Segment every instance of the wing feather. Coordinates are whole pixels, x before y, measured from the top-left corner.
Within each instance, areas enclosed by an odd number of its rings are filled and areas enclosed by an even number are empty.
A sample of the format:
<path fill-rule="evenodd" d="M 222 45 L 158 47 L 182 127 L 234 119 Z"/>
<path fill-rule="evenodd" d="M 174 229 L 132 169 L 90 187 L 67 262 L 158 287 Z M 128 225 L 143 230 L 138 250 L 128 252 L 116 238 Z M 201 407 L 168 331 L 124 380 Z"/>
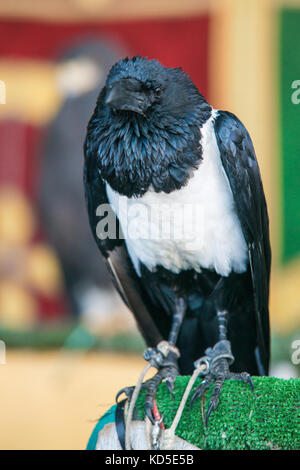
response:
<path fill-rule="evenodd" d="M 268 370 L 270 342 L 269 337 L 269 311 L 268 307 L 269 295 L 269 286 L 271 255 L 269 236 L 269 222 L 266 203 L 259 168 L 251 139 L 245 127 L 236 116 L 229 112 L 219 111 L 214 124 L 216 137 L 223 166 L 228 178 L 245 239 L 248 246 L 249 258 L 252 280 L 256 314 L 257 338 L 260 356 L 266 375 Z"/>

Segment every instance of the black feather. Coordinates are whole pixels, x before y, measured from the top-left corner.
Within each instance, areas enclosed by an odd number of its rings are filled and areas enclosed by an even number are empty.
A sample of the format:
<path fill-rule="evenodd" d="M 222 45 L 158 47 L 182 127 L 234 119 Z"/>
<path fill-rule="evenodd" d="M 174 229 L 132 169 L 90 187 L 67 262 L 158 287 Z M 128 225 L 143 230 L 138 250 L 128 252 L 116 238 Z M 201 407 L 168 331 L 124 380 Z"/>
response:
<path fill-rule="evenodd" d="M 268 309 L 271 254 L 269 235 L 269 222 L 265 198 L 259 169 L 251 139 L 247 131 L 238 118 L 231 113 L 221 111 L 218 116 L 215 123 L 215 129 L 217 141 L 220 151 L 221 159 L 231 187 L 242 228 L 249 250 L 250 267 L 254 293 L 257 337 L 258 345 L 262 363 L 267 374 L 270 354 L 269 325 L 269 313 Z"/>

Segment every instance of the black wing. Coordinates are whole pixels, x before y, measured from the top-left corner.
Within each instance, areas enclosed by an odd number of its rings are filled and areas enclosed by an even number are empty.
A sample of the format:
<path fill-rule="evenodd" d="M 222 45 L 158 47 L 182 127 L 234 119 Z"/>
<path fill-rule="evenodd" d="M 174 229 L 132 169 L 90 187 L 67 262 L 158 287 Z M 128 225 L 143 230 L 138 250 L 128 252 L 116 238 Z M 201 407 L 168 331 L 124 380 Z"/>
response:
<path fill-rule="evenodd" d="M 126 304 L 134 314 L 139 328 L 148 346 L 156 346 L 163 338 L 162 334 L 166 333 L 163 322 L 157 321 L 162 315 L 152 303 L 148 295 L 134 269 L 130 259 L 122 236 L 119 236 L 119 222 L 117 218 L 110 207 L 107 197 L 105 184 L 100 175 L 97 166 L 97 155 L 93 148 L 93 143 L 90 138 L 87 138 L 85 144 L 85 155 L 84 178 L 85 193 L 90 225 L 97 244 L 105 259 L 113 281 L 115 286 Z M 99 224 L 108 215 L 106 209 L 115 217 L 116 223 L 116 237 L 110 238 L 104 238 L 102 233 Z M 100 206 L 104 211 L 99 211 Z"/>
<path fill-rule="evenodd" d="M 268 373 L 270 340 L 269 339 L 269 313 L 268 309 L 271 254 L 269 235 L 269 222 L 265 198 L 259 169 L 251 139 L 246 129 L 236 116 L 229 112 L 220 111 L 215 121 L 215 132 L 222 162 L 230 184 L 244 236 L 248 246 L 250 268 L 252 277 L 253 289 L 256 312 L 257 339 L 260 358 L 266 373 Z"/>

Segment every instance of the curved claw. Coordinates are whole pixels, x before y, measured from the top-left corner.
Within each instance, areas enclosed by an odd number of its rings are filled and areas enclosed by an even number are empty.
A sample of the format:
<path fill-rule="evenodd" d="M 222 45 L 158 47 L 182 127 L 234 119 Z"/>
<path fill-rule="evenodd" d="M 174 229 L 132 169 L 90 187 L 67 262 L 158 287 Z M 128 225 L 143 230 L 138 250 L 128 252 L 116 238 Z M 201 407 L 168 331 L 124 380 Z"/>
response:
<path fill-rule="evenodd" d="M 243 382 L 245 383 L 249 383 L 249 384 L 253 393 L 255 388 L 253 380 L 250 374 L 246 372 L 241 372 L 243 373 L 230 373 L 229 378 L 234 380 L 238 380 Z"/>
<path fill-rule="evenodd" d="M 253 380 L 250 374 L 248 374 L 248 378 L 245 380 L 250 384 L 251 390 L 253 393 L 255 388 Z"/>
<path fill-rule="evenodd" d="M 146 403 L 145 406 L 145 412 L 152 425 L 156 424 L 155 423 L 155 421 L 152 414 L 152 409 L 150 404 L 148 403 Z"/>
<path fill-rule="evenodd" d="M 174 386 L 174 382 L 169 379 L 168 377 L 165 381 L 166 386 L 173 399 L 175 399 L 175 396 L 173 390 Z"/>
<path fill-rule="evenodd" d="M 254 392 L 254 383 L 252 378 L 250 374 L 246 372 L 240 374 L 240 379 L 245 383 L 249 383 L 251 388 L 251 391 Z"/>
<path fill-rule="evenodd" d="M 210 401 L 210 402 L 206 415 L 206 426 L 208 426 L 209 418 L 211 413 L 216 407 L 216 405 L 214 401 Z"/>
<path fill-rule="evenodd" d="M 133 393 L 134 387 L 124 387 L 117 393 L 115 399 L 117 404 L 118 403 L 118 399 L 124 392 L 126 396 L 126 397 L 130 399 Z"/>
<path fill-rule="evenodd" d="M 195 398 L 196 400 L 199 396 L 201 398 L 205 391 L 208 387 L 210 384 L 211 380 L 206 379 L 205 378 L 199 386 L 198 386 L 191 399 L 191 403 L 190 405 L 192 409 L 194 404 Z"/>
<path fill-rule="evenodd" d="M 216 409 L 219 403 L 220 394 L 225 380 L 225 378 L 218 378 L 215 382 L 215 383 L 211 399 L 208 408 L 206 416 L 206 426 L 208 426 L 209 418 L 212 411 Z"/>
<path fill-rule="evenodd" d="M 201 394 L 201 390 L 198 389 L 200 388 L 197 388 L 192 397 L 191 400 L 190 406 L 192 410 L 194 403 L 195 399 L 197 399 L 200 394 L 200 396 L 204 393 L 202 392 Z"/>

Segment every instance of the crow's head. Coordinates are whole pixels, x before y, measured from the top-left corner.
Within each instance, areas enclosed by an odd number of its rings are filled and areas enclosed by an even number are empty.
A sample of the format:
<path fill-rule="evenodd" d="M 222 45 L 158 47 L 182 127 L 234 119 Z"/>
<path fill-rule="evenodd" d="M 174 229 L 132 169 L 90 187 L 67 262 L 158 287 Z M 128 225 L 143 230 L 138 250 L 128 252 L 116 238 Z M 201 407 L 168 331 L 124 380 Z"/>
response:
<path fill-rule="evenodd" d="M 179 68 L 169 68 L 165 67 L 156 60 L 150 60 L 138 56 L 131 59 L 126 58 L 120 61 L 113 66 L 108 76 L 106 84 L 106 95 L 105 100 L 106 104 L 110 106 L 113 111 L 119 113 L 126 111 L 132 112 L 143 116 L 147 116 L 149 112 L 153 114 L 160 114 L 164 112 L 175 115 L 186 114 L 187 111 L 204 100 L 188 76 Z"/>
<path fill-rule="evenodd" d="M 97 155 L 97 165 L 102 178 L 116 191 L 129 197 L 143 195 L 151 185 L 157 191 L 169 192 L 187 183 L 193 168 L 198 166 L 203 152 L 200 143 L 200 129 L 211 115 L 212 109 L 187 75 L 179 68 L 166 68 L 156 60 L 150 60 L 138 56 L 131 59 L 126 58 L 116 63 L 109 72 L 105 86 L 100 93 L 94 113 L 89 122 L 85 148 L 86 155 Z"/>

